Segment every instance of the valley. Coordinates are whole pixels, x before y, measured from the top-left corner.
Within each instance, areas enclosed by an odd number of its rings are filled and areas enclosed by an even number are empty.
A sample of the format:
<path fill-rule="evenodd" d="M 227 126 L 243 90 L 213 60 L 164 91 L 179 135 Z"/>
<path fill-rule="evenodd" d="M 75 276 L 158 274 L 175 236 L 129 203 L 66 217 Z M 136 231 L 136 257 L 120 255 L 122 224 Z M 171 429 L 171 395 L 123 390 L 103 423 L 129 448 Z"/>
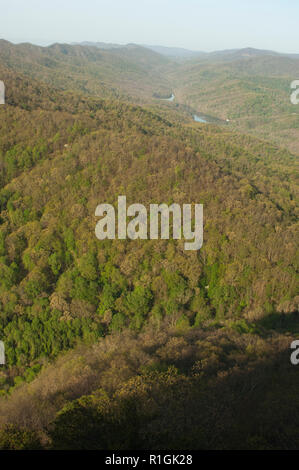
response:
<path fill-rule="evenodd" d="M 0 369 L 0 449 L 172 449 L 297 449 L 299 440 L 298 370 L 290 362 L 290 345 L 298 331 L 298 114 L 296 106 L 290 103 L 290 82 L 299 75 L 299 57 L 252 50 L 238 50 L 199 55 L 165 48 L 162 53 L 137 45 L 119 46 L 54 44 L 45 48 L 28 44 L 17 45 L 0 40 L 0 78 L 6 86 L 5 104 L 0 106 L 0 338 L 5 344 L 6 365 Z M 199 250 L 184 250 L 184 238 L 99 239 L 95 235 L 97 205 L 106 203 L 116 207 L 120 195 L 126 195 L 127 204 L 202 204 L 204 208 L 203 243 Z"/>

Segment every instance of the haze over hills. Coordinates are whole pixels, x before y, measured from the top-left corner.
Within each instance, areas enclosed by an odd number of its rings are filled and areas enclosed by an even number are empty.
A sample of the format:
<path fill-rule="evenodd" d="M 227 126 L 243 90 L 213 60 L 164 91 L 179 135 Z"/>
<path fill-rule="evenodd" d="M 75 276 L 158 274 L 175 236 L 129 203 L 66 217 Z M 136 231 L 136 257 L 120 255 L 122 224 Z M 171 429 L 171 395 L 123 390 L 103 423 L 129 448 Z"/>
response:
<path fill-rule="evenodd" d="M 177 47 L 172 47 L 148 45 L 142 44 L 141 46 L 147 49 L 149 49 L 162 55 L 168 57 L 172 59 L 188 59 L 206 55 L 207 53 L 203 52 L 195 51 Z M 97 47 L 101 49 L 107 49 L 124 48 L 129 46 L 127 45 L 113 44 L 109 43 L 99 42 L 91 42 L 85 41 L 87 42 L 76 43 L 72 43 L 75 45 L 92 46 Z"/>
<path fill-rule="evenodd" d="M 72 45 L 91 46 L 100 48 L 101 49 L 112 49 L 117 48 L 126 47 L 125 45 L 110 43 L 100 42 L 96 42 L 85 41 L 81 42 L 75 42 L 70 44 Z"/>
<path fill-rule="evenodd" d="M 161 107 L 162 103 L 156 98 L 168 98 L 174 93 L 173 113 L 179 110 L 182 120 L 191 119 L 194 114 L 204 114 L 210 116 L 210 120 L 227 121 L 232 128 L 261 137 L 286 147 L 295 153 L 299 153 L 298 124 L 298 112 L 296 107 L 290 103 L 290 84 L 299 74 L 299 60 L 296 55 L 281 54 L 270 51 L 257 50 L 251 48 L 210 53 L 186 60 L 175 60 L 171 50 L 169 57 L 141 46 L 130 44 L 125 46 L 109 45 L 98 47 L 77 45 L 57 44 L 47 47 L 33 46 L 29 44 L 14 45 L 3 40 L 0 44 L 0 58 L 3 65 L 13 70 L 20 70 L 29 77 L 33 77 L 62 89 L 69 89 L 86 94 L 145 103 Z"/>
<path fill-rule="evenodd" d="M 295 58 L 299 58 L 299 54 L 283 53 L 270 50 L 258 49 L 252 47 L 220 50 L 210 52 L 191 50 L 179 47 L 173 47 L 158 45 L 150 45 L 142 44 L 141 46 L 163 55 L 172 59 L 178 59 L 185 60 L 183 59 L 209 58 L 213 59 L 217 58 L 230 60 L 234 58 L 263 56 L 269 55 L 270 56 L 283 56 Z M 126 48 L 131 44 L 123 45 L 110 43 L 85 41 L 80 43 L 71 43 L 75 45 L 90 46 L 97 47 L 101 49 L 105 49 Z"/>
<path fill-rule="evenodd" d="M 207 53 L 200 51 L 194 51 L 182 48 L 174 47 L 156 46 L 146 45 L 142 45 L 146 48 L 148 48 L 156 52 L 166 56 L 170 58 L 177 59 L 188 59 L 205 56 Z"/>
<path fill-rule="evenodd" d="M 288 89 L 292 74 L 299 71 L 297 59 L 263 52 L 228 52 L 234 60 L 216 61 L 197 58 L 181 63 L 138 45 L 106 48 L 83 45 L 54 44 L 46 48 L 0 41 L 0 78 L 6 84 L 6 104 L 0 108 L 0 335 L 5 344 L 7 364 L 0 372 L 0 449 L 161 449 L 299 449 L 298 372 L 290 363 L 289 345 L 299 332 L 297 275 L 298 197 L 296 148 L 292 140 L 298 136 L 298 116 L 289 102 Z M 125 193 L 128 203 L 204 204 L 204 243 L 200 251 L 185 251 L 184 240 L 98 240 L 95 236 L 95 209 L 99 203 L 117 204 L 117 197 Z M 218 124 L 194 123 L 193 113 L 202 111 L 219 118 Z M 174 101 L 160 100 L 174 93 Z"/>
<path fill-rule="evenodd" d="M 207 54 L 207 58 L 220 58 L 218 59 L 224 58 L 227 60 L 237 59 L 250 57 L 267 56 L 279 56 L 286 57 L 299 58 L 299 54 L 294 54 L 282 53 L 270 50 L 265 50 L 248 47 L 246 48 L 227 50 L 220 50 L 211 52 Z"/>

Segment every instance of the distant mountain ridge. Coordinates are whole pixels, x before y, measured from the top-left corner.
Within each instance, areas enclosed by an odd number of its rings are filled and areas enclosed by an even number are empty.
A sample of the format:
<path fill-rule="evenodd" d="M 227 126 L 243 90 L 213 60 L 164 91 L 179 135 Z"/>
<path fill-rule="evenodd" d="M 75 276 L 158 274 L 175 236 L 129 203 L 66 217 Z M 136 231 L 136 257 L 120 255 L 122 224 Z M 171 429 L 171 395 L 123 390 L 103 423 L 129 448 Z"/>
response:
<path fill-rule="evenodd" d="M 87 96 L 94 96 L 162 107 L 170 106 L 168 102 L 158 100 L 175 95 L 175 101 L 171 107 L 173 113 L 179 111 L 181 119 L 190 118 L 198 112 L 229 122 L 229 126 L 285 146 L 295 154 L 299 152 L 298 128 L 298 109 L 290 103 L 290 83 L 299 76 L 299 56 L 252 48 L 236 49 L 206 53 L 196 57 L 182 58 L 174 56 L 167 56 L 168 48 L 163 48 L 164 54 L 150 48 L 135 44 L 122 45 L 97 43 L 93 45 L 75 45 L 54 43 L 46 48 L 26 43 L 16 45 L 0 39 L 0 63 L 3 67 L 61 90 L 71 90 Z M 186 50 L 171 48 L 169 54 L 187 54 Z"/>
<path fill-rule="evenodd" d="M 157 45 L 158 46 L 148 45 L 143 45 L 143 47 L 147 48 L 162 55 L 164 55 L 170 58 L 181 59 L 190 59 L 200 57 L 204 57 L 208 55 L 208 53 L 207 52 L 199 51 L 188 50 L 188 49 L 177 47 L 169 47 Z"/>
<path fill-rule="evenodd" d="M 169 59 L 181 61 L 198 59 L 215 60 L 222 60 L 227 61 L 259 57 L 263 56 L 282 57 L 295 59 L 299 59 L 299 53 L 284 53 L 272 50 L 263 49 L 259 49 L 251 47 L 217 50 L 209 52 L 201 50 L 192 50 L 180 47 L 175 47 L 159 45 L 152 45 L 132 43 L 125 44 L 113 43 L 107 43 L 100 41 L 97 42 L 87 41 L 81 42 L 73 42 L 64 44 L 65 47 L 71 46 L 75 47 L 96 48 L 106 51 L 115 52 L 118 50 L 123 52 L 127 50 L 138 49 L 141 51 L 149 50 L 154 53 Z M 27 46 L 29 47 L 42 49 L 46 50 L 58 44 L 59 43 L 54 43 L 48 46 L 38 46 L 27 42 L 23 43 L 17 44 L 14 46 L 21 47 Z M 1 49 L 1 43 L 13 44 L 0 38 L 0 47 Z"/>
<path fill-rule="evenodd" d="M 133 45 L 149 49 L 161 55 L 174 59 L 216 58 L 227 58 L 230 60 L 235 57 L 236 59 L 250 57 L 255 57 L 264 55 L 271 56 L 280 56 L 294 58 L 299 58 L 299 54 L 291 53 L 283 53 L 271 50 L 253 48 L 253 47 L 240 48 L 219 50 L 208 52 L 202 50 L 198 51 L 179 47 L 171 47 L 159 45 L 133 44 L 135 43 L 122 44 L 98 42 L 93 42 L 85 41 L 80 43 L 72 43 L 72 45 L 77 45 L 95 47 L 102 49 L 115 49 L 126 48 Z"/>

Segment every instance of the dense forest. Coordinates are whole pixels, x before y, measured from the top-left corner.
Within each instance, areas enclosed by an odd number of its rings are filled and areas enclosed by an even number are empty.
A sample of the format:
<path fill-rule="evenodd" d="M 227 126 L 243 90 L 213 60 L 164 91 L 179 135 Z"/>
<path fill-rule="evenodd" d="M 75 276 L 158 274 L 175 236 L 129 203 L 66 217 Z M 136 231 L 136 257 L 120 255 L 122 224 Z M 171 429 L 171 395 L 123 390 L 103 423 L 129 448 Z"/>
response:
<path fill-rule="evenodd" d="M 299 334 L 298 309 L 298 223 L 297 146 L 289 145 L 298 115 L 290 116 L 285 139 L 257 125 L 250 127 L 249 122 L 258 118 L 264 106 L 271 123 L 278 108 L 289 115 L 290 103 L 284 104 L 285 85 L 268 57 L 262 59 L 270 65 L 264 69 L 260 58 L 246 58 L 235 86 L 246 91 L 247 101 L 240 94 L 229 96 L 229 109 L 247 125 L 224 125 L 227 110 L 219 98 L 207 104 L 203 96 L 225 76 L 224 86 L 230 87 L 236 59 L 223 63 L 208 61 L 201 67 L 198 58 L 181 64 L 135 45 L 109 51 L 89 46 L 54 45 L 46 49 L 29 45 L 16 46 L 0 41 L 0 78 L 6 84 L 6 104 L 0 107 L 0 339 L 5 343 L 6 363 L 0 370 L 0 449 L 144 449 L 299 449 L 298 371 L 290 362 L 290 344 Z M 204 205 L 204 244 L 199 251 L 184 251 L 184 240 L 97 240 L 95 209 L 99 203 L 117 204 L 117 196 L 125 193 L 128 203 L 200 203 Z M 220 124 L 195 124 L 191 114 L 200 104 L 203 111 L 218 116 Z M 282 90 L 271 108 L 270 99 L 260 88 L 262 81 L 264 87 Z M 283 71 L 287 78 L 299 62 L 290 58 Z M 156 96 L 168 96 L 174 89 L 177 98 L 173 103 L 160 100 Z M 211 73 L 215 77 L 204 91 L 202 85 Z M 194 98 L 189 94 L 190 80 L 194 82 Z"/>

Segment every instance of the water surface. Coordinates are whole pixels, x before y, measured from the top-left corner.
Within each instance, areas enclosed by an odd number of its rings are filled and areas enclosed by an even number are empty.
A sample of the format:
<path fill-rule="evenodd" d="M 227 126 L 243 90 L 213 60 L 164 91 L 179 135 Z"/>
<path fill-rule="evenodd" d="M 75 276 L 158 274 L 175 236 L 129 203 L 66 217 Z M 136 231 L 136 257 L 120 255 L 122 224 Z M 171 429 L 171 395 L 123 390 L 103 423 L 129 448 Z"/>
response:
<path fill-rule="evenodd" d="M 194 116 L 193 114 L 193 117 L 194 121 L 202 123 L 208 123 L 208 121 L 204 118 L 195 114 Z"/>
<path fill-rule="evenodd" d="M 161 100 L 168 101 L 173 101 L 175 97 L 175 96 L 172 92 L 172 95 L 168 98 L 160 98 Z"/>

